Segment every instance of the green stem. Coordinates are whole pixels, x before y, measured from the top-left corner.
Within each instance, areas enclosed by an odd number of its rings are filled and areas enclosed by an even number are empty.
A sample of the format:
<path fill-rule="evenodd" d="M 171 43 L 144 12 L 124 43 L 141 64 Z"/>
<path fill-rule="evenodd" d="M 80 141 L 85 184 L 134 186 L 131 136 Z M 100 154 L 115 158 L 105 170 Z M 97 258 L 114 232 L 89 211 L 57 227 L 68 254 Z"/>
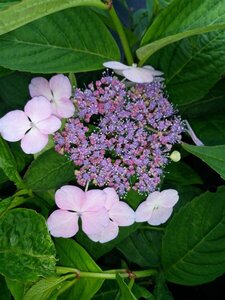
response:
<path fill-rule="evenodd" d="M 73 89 L 77 87 L 77 83 L 75 74 L 71 72 L 69 74 L 69 79 Z"/>
<path fill-rule="evenodd" d="M 126 36 L 122 25 L 113 6 L 109 9 L 109 13 L 111 17 L 116 29 L 120 39 L 124 52 L 126 59 L 128 64 L 131 65 L 133 64 L 133 59 L 131 51 L 129 46 L 128 41 Z"/>
<path fill-rule="evenodd" d="M 122 270 L 124 272 L 120 273 L 121 271 L 121 270 L 114 270 L 114 272 L 112 270 L 109 272 L 113 272 L 113 273 L 110 273 L 106 271 L 100 272 L 85 272 L 77 270 L 78 269 L 63 267 L 56 267 L 56 273 L 59 274 L 75 273 L 75 276 L 78 278 L 96 278 L 114 280 L 116 279 L 116 274 L 119 272 L 122 278 L 142 278 L 151 276 L 157 273 L 157 271 L 152 269 L 139 271 L 132 271 L 132 272 L 128 270 Z"/>

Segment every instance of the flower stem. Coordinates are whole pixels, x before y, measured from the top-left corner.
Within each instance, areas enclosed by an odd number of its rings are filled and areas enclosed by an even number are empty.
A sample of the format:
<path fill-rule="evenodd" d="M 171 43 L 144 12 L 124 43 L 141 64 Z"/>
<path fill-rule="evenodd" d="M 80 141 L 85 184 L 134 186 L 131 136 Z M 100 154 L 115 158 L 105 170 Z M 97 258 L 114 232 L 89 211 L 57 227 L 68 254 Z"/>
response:
<path fill-rule="evenodd" d="M 126 59 L 128 64 L 131 65 L 133 64 L 133 59 L 132 55 L 128 42 L 126 35 L 124 31 L 123 26 L 120 21 L 116 12 L 113 6 L 111 6 L 109 10 L 109 13 L 112 19 L 118 34 L 123 48 Z"/>
<path fill-rule="evenodd" d="M 153 269 L 139 271 L 119 270 L 111 270 L 110 273 L 108 271 L 98 272 L 85 272 L 77 270 L 77 269 L 58 266 L 56 268 L 56 273 L 58 274 L 62 274 L 75 273 L 76 278 L 96 278 L 114 280 L 116 279 L 116 274 L 118 273 L 124 278 L 131 278 L 129 279 L 136 278 L 142 278 L 151 276 L 157 273 L 157 271 Z"/>

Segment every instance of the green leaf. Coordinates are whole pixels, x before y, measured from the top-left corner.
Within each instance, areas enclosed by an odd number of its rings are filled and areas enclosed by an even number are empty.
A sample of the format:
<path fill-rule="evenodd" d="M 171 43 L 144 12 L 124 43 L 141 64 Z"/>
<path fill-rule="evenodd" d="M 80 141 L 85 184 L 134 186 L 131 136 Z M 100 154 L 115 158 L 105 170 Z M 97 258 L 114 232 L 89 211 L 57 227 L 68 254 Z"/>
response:
<path fill-rule="evenodd" d="M 139 229 L 133 233 L 127 238 L 120 243 L 117 247 L 128 260 L 132 263 L 134 263 L 143 268 L 150 267 L 152 268 L 159 267 L 160 263 L 161 240 L 164 232 L 157 227 L 155 227 L 155 231 L 148 225 L 144 226 L 145 229 Z"/>
<path fill-rule="evenodd" d="M 0 215 L 9 208 L 10 205 L 12 201 L 12 197 L 7 197 L 9 198 L 6 198 L 2 200 L 0 200 Z"/>
<path fill-rule="evenodd" d="M 124 281 L 120 274 L 116 274 L 116 279 L 120 288 L 120 295 L 119 300 L 125 300 L 123 299 L 130 300 L 137 300 L 137 299 L 127 285 Z"/>
<path fill-rule="evenodd" d="M 34 280 L 38 278 L 38 276 L 49 276 L 54 272 L 55 264 L 55 249 L 50 237 L 43 217 L 32 210 L 26 209 L 15 209 L 8 212 L 0 219 L 0 272 L 11 279 L 24 280 Z"/>
<path fill-rule="evenodd" d="M 216 83 L 206 96 L 196 101 L 189 103 L 184 103 L 179 105 L 179 110 L 183 117 L 190 119 L 191 118 L 198 118 L 200 121 L 200 117 L 208 119 L 211 118 L 211 115 L 220 113 L 222 112 L 220 111 L 225 109 L 225 83 L 224 79 Z"/>
<path fill-rule="evenodd" d="M 35 0 L 35 4 L 33 0 L 24 0 L 19 3 L 10 7 L 6 10 L 0 12 L 0 35 L 17 28 L 39 18 L 67 8 L 78 6 L 95 6 L 103 9 L 107 9 L 107 6 L 102 3 L 101 0 L 69 0 L 65 1 L 57 0 Z"/>
<path fill-rule="evenodd" d="M 146 61 L 154 52 L 167 45 L 193 35 L 200 34 L 225 28 L 225 0 L 204 0 L 204 2 L 193 0 L 187 2 L 178 0 L 175 0 L 165 9 L 163 11 L 149 28 L 144 36 L 142 40 L 142 44 L 145 44 L 151 41 L 153 42 L 137 50 L 137 55 L 141 61 Z M 207 14 L 207 18 L 202 17 Z"/>
<path fill-rule="evenodd" d="M 200 159 L 206 163 L 214 170 L 221 175 L 222 178 L 225 179 L 225 145 L 217 146 L 195 146 L 184 143 L 182 145 L 185 150 L 200 158 Z"/>
<path fill-rule="evenodd" d="M 23 298 L 23 300 L 34 300 L 32 299 L 39 300 L 50 300 L 57 299 L 57 294 L 59 290 L 63 287 L 63 284 L 66 279 L 66 276 L 62 276 L 60 277 L 50 277 L 43 279 L 40 280 L 36 283 L 28 290 Z"/>
<path fill-rule="evenodd" d="M 33 22 L 7 34 L 0 36 L 0 65 L 7 68 L 15 70 L 20 70 L 32 72 L 51 73 L 80 72 L 102 69 L 104 61 L 116 60 L 120 59 L 119 49 L 111 34 L 103 23 L 96 14 L 87 8 L 77 8 L 62 11 Z M 35 64 L 31 64 L 30 61 L 35 61 Z"/>
<path fill-rule="evenodd" d="M 23 0 L 2 0 L 0 3 L 0 10 L 2 10 L 10 6 L 10 5 L 18 3 L 22 1 Z"/>
<path fill-rule="evenodd" d="M 188 185 L 199 184 L 203 184 L 203 182 L 200 176 L 187 164 L 183 162 L 173 163 L 173 162 L 166 166 L 165 171 L 165 179 L 166 181 L 175 183 L 179 185 Z"/>
<path fill-rule="evenodd" d="M 59 260 L 58 264 L 64 266 L 68 267 L 72 267 L 84 272 L 99 272 L 103 271 L 100 268 L 83 248 L 79 244 L 74 241 L 70 239 L 56 239 L 55 243 Z M 88 300 L 92 298 L 95 293 L 99 290 L 103 283 L 105 279 L 87 278 L 80 278 L 72 288 L 64 293 L 59 299 L 66 299 L 71 300 L 75 299 L 84 300 Z"/>
<path fill-rule="evenodd" d="M 23 182 L 17 170 L 17 167 L 16 162 L 12 153 L 11 152 L 9 147 L 7 143 L 0 137 L 0 167 L 8 178 L 15 183 L 17 187 L 23 187 Z"/>
<path fill-rule="evenodd" d="M 72 179 L 74 175 L 74 166 L 73 162 L 69 160 L 65 157 L 59 154 L 52 149 L 50 149 L 39 156 L 36 160 L 32 162 L 24 177 L 24 180 L 27 186 L 34 191 L 42 191 L 57 188 L 66 183 Z"/>
<path fill-rule="evenodd" d="M 199 99 L 203 98 L 221 77 L 225 72 L 225 55 L 224 57 L 225 30 L 218 31 L 185 39 L 177 43 L 170 45 L 156 53 L 149 62 L 157 68 L 163 70 L 165 76 L 167 89 L 171 99 L 176 104 L 182 109 L 183 106 L 195 104 Z"/>
<path fill-rule="evenodd" d="M 218 113 L 216 114 L 211 114 L 205 118 L 204 119 L 200 118 L 193 119 L 189 119 L 189 124 L 190 122 L 191 126 L 198 137 L 204 144 L 208 146 L 223 145 L 225 142 L 225 122 L 224 113 Z"/>
<path fill-rule="evenodd" d="M 22 281 L 16 280 L 12 280 L 8 278 L 6 278 L 6 282 L 9 289 L 15 300 L 23 300 L 23 297 L 28 284 Z"/>
<path fill-rule="evenodd" d="M 179 211 L 172 219 L 167 228 L 163 239 L 162 248 L 162 259 L 163 269 L 166 279 L 172 282 L 185 285 L 199 285 L 213 280 L 224 273 L 225 267 L 225 188 L 221 187 L 216 193 L 207 192 L 196 198 Z"/>

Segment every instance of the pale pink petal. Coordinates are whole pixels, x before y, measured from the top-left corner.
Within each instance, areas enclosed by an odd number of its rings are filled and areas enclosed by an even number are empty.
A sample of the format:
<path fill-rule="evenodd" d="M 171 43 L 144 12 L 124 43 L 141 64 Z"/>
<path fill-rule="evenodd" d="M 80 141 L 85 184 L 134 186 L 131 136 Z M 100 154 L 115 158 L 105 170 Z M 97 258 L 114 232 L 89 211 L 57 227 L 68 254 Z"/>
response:
<path fill-rule="evenodd" d="M 50 117 L 37 123 L 36 122 L 36 127 L 44 134 L 51 134 L 58 130 L 61 126 L 61 122 L 58 118 L 54 116 L 50 116 Z"/>
<path fill-rule="evenodd" d="M 30 84 L 29 85 L 29 89 L 31 97 L 34 97 L 43 96 L 49 100 L 49 102 L 52 98 L 52 95 L 48 80 L 42 77 L 37 77 L 32 79 Z"/>
<path fill-rule="evenodd" d="M 150 219 L 151 216 L 154 208 L 154 205 L 149 204 L 148 201 L 145 201 L 141 203 L 138 207 L 135 213 L 135 218 L 136 222 L 144 222 Z"/>
<path fill-rule="evenodd" d="M 162 191 L 160 194 L 159 205 L 164 207 L 169 208 L 173 207 L 178 201 L 179 200 L 179 196 L 177 191 L 173 189 L 169 189 Z"/>
<path fill-rule="evenodd" d="M 153 81 L 153 75 L 151 74 L 151 70 L 140 68 L 129 68 L 131 69 L 127 69 L 122 72 L 124 76 L 124 77 L 133 82 L 138 83 L 149 83 Z"/>
<path fill-rule="evenodd" d="M 83 212 L 81 216 L 82 222 L 82 230 L 88 235 L 90 235 L 98 233 L 102 231 L 109 223 L 109 218 L 107 210 L 104 208 L 101 209 L 97 211 L 87 212 Z"/>
<path fill-rule="evenodd" d="M 55 100 L 55 101 L 51 103 L 52 109 L 52 113 L 56 116 L 60 118 L 67 118 L 72 117 L 75 111 L 75 108 L 73 103 L 71 100 L 64 98 L 63 98 L 59 100 Z"/>
<path fill-rule="evenodd" d="M 154 192 L 149 194 L 146 200 L 148 202 L 152 204 L 153 205 L 162 205 L 160 204 L 161 192 L 157 191 Z"/>
<path fill-rule="evenodd" d="M 120 201 L 112 205 L 109 211 L 109 215 L 110 219 L 120 226 L 128 226 L 133 224 L 135 220 L 135 214 L 134 212 L 127 203 Z"/>
<path fill-rule="evenodd" d="M 116 189 L 110 188 L 109 187 L 102 190 L 106 193 L 106 198 L 105 207 L 108 211 L 109 210 L 113 204 L 119 202 L 119 197 L 115 190 Z"/>
<path fill-rule="evenodd" d="M 116 61 L 110 61 L 103 64 L 103 65 L 107 68 L 113 69 L 116 74 L 119 75 L 123 76 L 123 70 L 128 69 L 132 68 L 131 67 Z"/>
<path fill-rule="evenodd" d="M 166 222 L 168 220 L 172 213 L 173 209 L 171 208 L 157 207 L 156 209 L 155 207 L 151 215 L 151 216 L 148 221 L 149 224 L 152 225 L 159 225 Z"/>
<path fill-rule="evenodd" d="M 24 108 L 25 113 L 30 119 L 33 123 L 36 123 L 42 120 L 46 119 L 50 117 L 52 113 L 51 105 L 49 101 L 45 98 L 41 96 L 39 97 L 35 97 L 28 101 Z"/>
<path fill-rule="evenodd" d="M 8 141 L 13 142 L 21 140 L 24 136 L 27 130 L 31 129 L 31 125 L 29 120 L 23 111 L 19 110 L 15 110 L 8 113 L 0 119 L 0 133 L 4 139 Z"/>
<path fill-rule="evenodd" d="M 69 238 L 75 235 L 78 231 L 79 230 L 78 225 L 78 215 L 75 213 L 59 209 L 60 210 L 55 210 L 49 217 L 47 221 L 47 225 L 50 232 L 52 236 L 57 237 Z"/>
<path fill-rule="evenodd" d="M 49 85 L 52 91 L 53 95 L 53 101 L 56 100 L 63 98 L 70 98 L 72 94 L 72 89 L 70 81 L 67 77 L 62 74 L 59 74 L 52 77 L 49 82 Z"/>
<path fill-rule="evenodd" d="M 106 199 L 106 195 L 104 192 L 104 191 L 96 189 L 97 190 L 90 190 L 85 193 L 86 197 L 86 198 L 82 205 L 82 211 L 97 211 L 102 208 L 104 207 Z"/>
<path fill-rule="evenodd" d="M 92 240 L 96 242 L 105 243 L 110 241 L 114 239 L 118 236 L 119 230 L 119 229 L 118 225 L 111 221 L 110 221 L 107 227 L 106 227 L 100 232 L 96 234 L 90 235 L 87 236 Z"/>
<path fill-rule="evenodd" d="M 76 212 L 80 212 L 82 204 L 82 203 L 85 199 L 85 194 L 83 190 L 75 186 L 69 185 L 65 185 L 56 191 L 55 197 L 55 201 L 58 207 L 62 209 L 76 211 Z"/>
<path fill-rule="evenodd" d="M 150 70 L 152 75 L 155 76 L 160 76 L 164 74 L 163 72 L 156 70 L 151 66 L 147 65 L 142 67 L 145 69 L 146 69 Z"/>
<path fill-rule="evenodd" d="M 25 134 L 21 141 L 21 147 L 26 154 L 34 154 L 39 152 L 40 151 L 47 145 L 48 141 L 48 135 L 42 134 L 37 128 L 33 127 L 30 131 Z"/>
<path fill-rule="evenodd" d="M 115 61 L 111 61 L 103 63 L 103 67 L 104 65 L 107 69 L 108 68 L 115 70 L 123 70 L 131 68 L 131 67 L 119 62 Z"/>

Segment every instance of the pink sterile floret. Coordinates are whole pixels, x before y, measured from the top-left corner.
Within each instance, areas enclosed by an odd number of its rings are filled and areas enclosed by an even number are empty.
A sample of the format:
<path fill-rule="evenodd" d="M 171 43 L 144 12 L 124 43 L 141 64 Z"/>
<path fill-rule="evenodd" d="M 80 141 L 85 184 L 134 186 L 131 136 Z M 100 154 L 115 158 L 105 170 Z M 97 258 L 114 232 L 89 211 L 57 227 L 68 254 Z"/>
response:
<path fill-rule="evenodd" d="M 21 146 L 24 152 L 28 154 L 32 154 L 36 153 L 40 151 L 45 147 L 48 142 L 48 135 L 53 133 L 58 130 L 61 126 L 61 121 L 56 117 L 52 115 L 51 105 L 48 100 L 43 97 L 35 97 L 26 103 L 24 111 L 20 110 L 15 110 L 8 113 L 0 119 L 0 132 L 3 138 L 8 141 L 13 142 L 21 140 Z"/>
<path fill-rule="evenodd" d="M 89 238 L 97 242 L 104 243 L 116 238 L 119 232 L 119 226 L 129 226 L 133 224 L 135 220 L 135 215 L 134 211 L 130 208 L 128 204 L 119 200 L 118 194 L 116 192 L 113 188 L 106 188 L 103 190 L 106 194 L 106 198 L 105 207 L 107 210 L 109 215 L 110 221 L 107 227 L 105 227 L 102 231 L 97 234 L 91 235 L 89 235 Z"/>
<path fill-rule="evenodd" d="M 136 222 L 143 222 L 147 221 L 150 225 L 159 225 L 166 222 L 169 218 L 171 215 L 173 210 L 173 206 L 178 202 L 179 196 L 176 190 L 170 189 L 168 189 L 161 192 L 156 191 L 150 194 L 145 201 L 140 204 L 136 211 Z"/>
<path fill-rule="evenodd" d="M 95 234 L 99 232 L 108 225 L 109 219 L 107 211 L 104 206 L 106 199 L 106 194 L 101 190 L 92 190 L 85 192 L 79 188 L 74 186 L 69 185 L 65 185 L 56 191 L 55 198 L 56 203 L 59 209 L 53 212 L 48 218 L 47 223 L 49 230 L 52 235 L 56 237 L 62 237 L 66 238 L 74 236 L 79 230 L 78 223 L 78 219 L 81 218 L 82 222 L 82 230 L 88 235 Z"/>
<path fill-rule="evenodd" d="M 51 102 L 52 109 L 52 113 L 56 116 L 60 118 L 68 118 L 73 116 L 75 109 L 73 104 L 70 99 L 72 94 L 72 88 L 69 80 L 65 75 L 59 74 L 52 77 L 49 81 L 42 77 L 37 77 L 32 79 L 29 87 L 30 95 L 33 97 L 39 96 L 43 96 Z"/>

